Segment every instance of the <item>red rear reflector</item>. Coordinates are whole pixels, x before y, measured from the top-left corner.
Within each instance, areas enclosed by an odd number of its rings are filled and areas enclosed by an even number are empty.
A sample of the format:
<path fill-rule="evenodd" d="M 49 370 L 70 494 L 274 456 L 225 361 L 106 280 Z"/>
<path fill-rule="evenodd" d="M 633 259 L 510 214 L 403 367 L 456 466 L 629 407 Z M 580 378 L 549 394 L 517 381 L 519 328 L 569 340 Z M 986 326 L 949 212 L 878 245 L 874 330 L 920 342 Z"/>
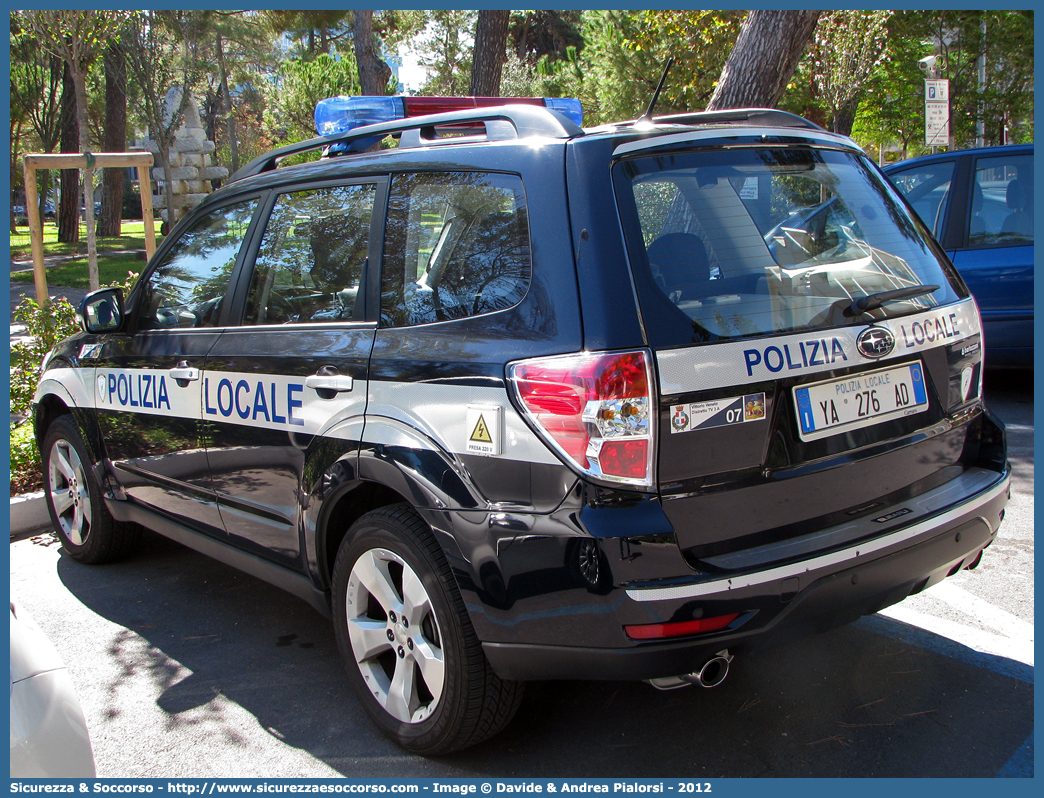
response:
<path fill-rule="evenodd" d="M 634 625 L 624 626 L 625 631 L 630 638 L 638 640 L 666 638 L 717 631 L 726 627 L 739 617 L 739 612 L 726 615 L 689 621 L 658 624 Z"/>
<path fill-rule="evenodd" d="M 608 441 L 602 444 L 598 457 L 603 473 L 636 479 L 644 479 L 646 472 L 648 441 L 640 439 L 632 441 Z"/>

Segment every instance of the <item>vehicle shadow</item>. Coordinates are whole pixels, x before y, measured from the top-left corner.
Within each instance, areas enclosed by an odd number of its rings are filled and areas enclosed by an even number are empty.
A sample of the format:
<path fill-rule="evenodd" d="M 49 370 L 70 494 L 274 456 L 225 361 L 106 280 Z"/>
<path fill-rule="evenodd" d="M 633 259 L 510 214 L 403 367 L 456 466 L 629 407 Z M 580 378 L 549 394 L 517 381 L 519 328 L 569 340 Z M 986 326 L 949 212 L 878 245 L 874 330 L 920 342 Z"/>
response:
<path fill-rule="evenodd" d="M 220 694 L 254 716 L 261 728 L 348 776 L 357 777 L 778 777 L 990 777 L 997 776 L 1033 731 L 1032 668 L 975 652 L 879 616 L 784 648 L 765 648 L 736 659 L 728 681 L 714 690 L 691 688 L 662 693 L 643 683 L 595 682 L 532 683 L 516 720 L 499 737 L 456 755 L 429 759 L 405 754 L 377 733 L 347 686 L 329 622 L 295 597 L 151 533 L 146 533 L 141 549 L 128 560 L 103 567 L 82 566 L 61 553 L 57 574 L 69 591 L 90 610 L 123 628 L 107 644 L 107 654 L 119 664 L 117 680 L 145 675 L 161 690 L 157 703 L 172 725 L 191 710 L 207 709 Z M 98 685 L 116 697 L 120 684 Z M 114 697 L 108 712 L 123 711 Z M 923 646 L 925 634 L 940 645 Z M 255 776 L 268 775 L 260 761 Z"/>

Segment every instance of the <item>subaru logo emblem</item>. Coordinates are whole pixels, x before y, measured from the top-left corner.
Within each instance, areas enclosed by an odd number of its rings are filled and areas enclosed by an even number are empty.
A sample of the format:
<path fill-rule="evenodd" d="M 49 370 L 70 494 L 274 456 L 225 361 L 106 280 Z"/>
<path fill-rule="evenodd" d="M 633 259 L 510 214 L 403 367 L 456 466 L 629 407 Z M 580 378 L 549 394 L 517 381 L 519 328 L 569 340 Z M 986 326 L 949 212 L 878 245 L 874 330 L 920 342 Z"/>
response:
<path fill-rule="evenodd" d="M 887 328 L 872 326 L 860 333 L 856 340 L 856 346 L 858 350 L 865 358 L 878 359 L 886 356 L 894 350 L 895 340 L 893 335 Z"/>

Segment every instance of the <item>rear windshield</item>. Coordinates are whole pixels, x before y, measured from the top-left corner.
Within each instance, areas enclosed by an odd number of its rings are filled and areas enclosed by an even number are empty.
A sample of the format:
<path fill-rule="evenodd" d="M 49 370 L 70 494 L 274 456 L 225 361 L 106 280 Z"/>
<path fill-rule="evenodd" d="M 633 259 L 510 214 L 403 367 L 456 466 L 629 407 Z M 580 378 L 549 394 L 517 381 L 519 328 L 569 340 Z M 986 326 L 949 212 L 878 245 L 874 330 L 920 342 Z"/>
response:
<path fill-rule="evenodd" d="M 856 324 L 918 312 L 958 299 L 951 272 L 884 180 L 854 153 L 806 148 L 738 148 L 703 152 L 683 152 L 631 158 L 615 164 L 614 175 L 628 247 L 650 343 L 664 347 Z M 917 286 L 938 286 L 938 290 L 886 304 L 865 314 L 844 315 L 856 298 Z"/>

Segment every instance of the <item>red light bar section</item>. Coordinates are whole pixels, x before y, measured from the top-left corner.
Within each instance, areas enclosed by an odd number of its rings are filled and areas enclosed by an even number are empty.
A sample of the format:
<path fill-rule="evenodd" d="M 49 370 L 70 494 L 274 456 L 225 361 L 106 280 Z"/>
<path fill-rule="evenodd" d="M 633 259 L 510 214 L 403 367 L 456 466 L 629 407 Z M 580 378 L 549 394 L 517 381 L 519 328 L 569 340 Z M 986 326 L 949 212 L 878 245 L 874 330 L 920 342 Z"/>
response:
<path fill-rule="evenodd" d="M 410 117 L 456 111 L 472 108 L 479 108 L 499 106 L 507 104 L 525 104 L 541 106 L 545 105 L 543 98 L 521 97 L 403 97 L 406 118 Z"/>
<path fill-rule="evenodd" d="M 626 633 L 631 639 L 640 640 L 667 638 L 722 630 L 739 617 L 739 612 L 726 615 L 687 621 L 658 624 L 632 625 L 624 627 Z"/>

